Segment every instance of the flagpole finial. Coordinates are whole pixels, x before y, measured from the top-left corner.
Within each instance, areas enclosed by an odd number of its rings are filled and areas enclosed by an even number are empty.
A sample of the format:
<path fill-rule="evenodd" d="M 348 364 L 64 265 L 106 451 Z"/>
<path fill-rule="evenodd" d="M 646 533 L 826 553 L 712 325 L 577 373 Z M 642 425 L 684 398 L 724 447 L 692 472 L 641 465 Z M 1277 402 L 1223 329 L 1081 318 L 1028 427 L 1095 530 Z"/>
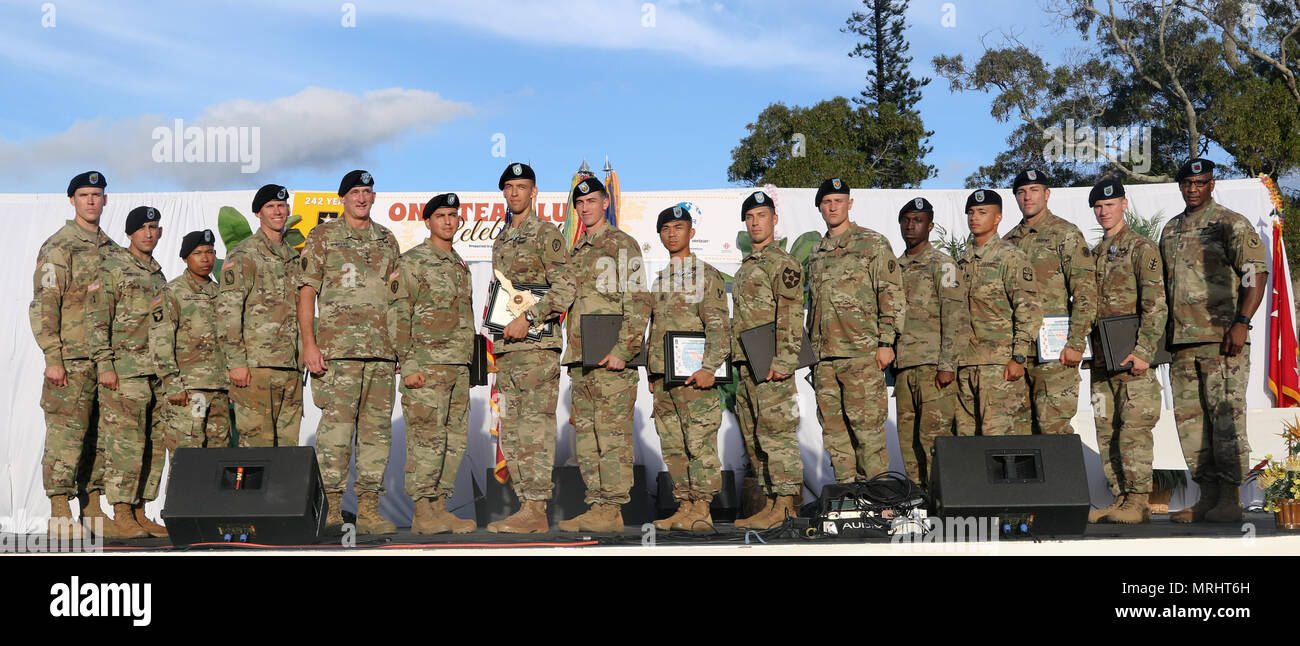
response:
<path fill-rule="evenodd" d="M 608 174 L 613 171 L 613 169 L 610 163 L 608 155 L 605 155 L 605 165 L 602 171 Z"/>
<path fill-rule="evenodd" d="M 579 173 L 584 173 L 588 174 L 592 173 L 589 166 L 584 156 L 581 166 L 578 170 Z"/>

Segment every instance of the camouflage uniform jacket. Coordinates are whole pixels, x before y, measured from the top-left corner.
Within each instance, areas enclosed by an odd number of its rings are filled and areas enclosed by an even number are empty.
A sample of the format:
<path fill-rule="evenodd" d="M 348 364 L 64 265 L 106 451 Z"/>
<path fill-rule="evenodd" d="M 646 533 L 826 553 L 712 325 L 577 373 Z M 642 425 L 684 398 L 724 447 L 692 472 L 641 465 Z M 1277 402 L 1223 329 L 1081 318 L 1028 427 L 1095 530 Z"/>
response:
<path fill-rule="evenodd" d="M 388 229 L 372 221 L 365 228 L 355 229 L 342 217 L 316 226 L 310 233 L 301 257 L 300 284 L 313 287 L 319 294 L 316 339 L 324 359 L 367 359 L 396 360 L 391 333 L 391 306 L 394 295 L 393 282 L 397 277 L 400 254 L 397 241 Z"/>
<path fill-rule="evenodd" d="M 958 358 L 971 339 L 963 332 L 969 329 L 969 317 L 963 285 L 955 262 L 950 256 L 932 247 L 914 256 L 903 253 L 898 259 L 904 284 L 908 285 L 907 296 L 907 316 L 897 344 L 895 366 L 899 369 L 934 363 L 939 371 L 955 372 Z"/>
<path fill-rule="evenodd" d="M 46 366 L 61 366 L 64 359 L 88 359 L 91 355 L 88 339 L 86 312 L 95 293 L 88 289 L 99 280 L 101 257 L 120 248 L 101 230 L 89 233 L 77 225 L 75 220 L 70 220 L 43 243 L 38 253 L 34 282 L 34 295 L 29 307 L 29 319 L 34 336 L 45 358 Z"/>
<path fill-rule="evenodd" d="M 171 396 L 188 389 L 227 390 L 230 386 L 224 354 L 218 340 L 217 309 L 218 285 L 209 279 L 198 280 L 187 270 L 179 277 L 169 282 L 162 291 L 161 300 L 151 311 L 150 344 L 158 374 L 162 378 L 165 395 Z"/>
<path fill-rule="evenodd" d="M 667 332 L 704 332 L 706 336 L 702 369 L 713 373 L 730 355 L 730 319 L 725 290 L 725 281 L 719 271 L 692 254 L 678 263 L 671 263 L 658 273 L 652 288 L 652 308 L 647 359 L 647 371 L 651 374 L 665 374 L 665 348 L 664 339 Z"/>
<path fill-rule="evenodd" d="M 562 365 L 582 363 L 581 316 L 585 314 L 619 314 L 624 317 L 617 342 L 610 353 L 624 361 L 631 361 L 641 350 L 651 309 L 651 300 L 647 287 L 640 247 L 631 236 L 607 223 L 594 234 L 586 231 L 574 245 L 568 265 L 575 296 L 565 320 L 567 346 L 561 361 Z"/>
<path fill-rule="evenodd" d="M 847 230 L 834 238 L 825 234 L 811 256 L 807 280 L 811 293 L 808 326 L 810 340 L 820 359 L 874 356 L 880 342 L 895 343 L 898 329 L 902 327 L 906 306 L 899 269 L 888 240 L 877 232 L 850 223 Z"/>
<path fill-rule="evenodd" d="M 1093 251 L 1098 285 L 1098 319 L 1119 316 L 1139 314 L 1141 319 L 1134 355 L 1145 362 L 1151 362 L 1165 328 L 1168 314 L 1161 257 L 1156 244 L 1126 226 L 1118 234 L 1103 238 Z M 1104 369 L 1105 364 L 1099 347 L 1094 347 L 1093 369 Z"/>
<path fill-rule="evenodd" d="M 395 303 L 395 327 L 394 336 L 402 374 L 429 373 L 434 365 L 468 365 L 472 361 L 475 322 L 472 310 L 471 275 L 464 261 L 455 250 L 443 251 L 430 238 L 402 254 Z"/>
<path fill-rule="evenodd" d="M 1090 248 L 1077 226 L 1053 214 L 1047 208 L 1033 225 L 1022 221 L 1002 238 L 1018 247 L 1029 260 L 1037 279 L 1037 293 L 1043 316 L 1070 315 L 1070 325 L 1066 348 L 1082 352 L 1096 320 L 1096 281 Z M 1032 356 L 1037 354 L 1037 345 L 1032 343 L 1027 354 Z"/>
<path fill-rule="evenodd" d="M 149 331 L 152 319 L 150 311 L 161 302 L 163 289 L 167 282 L 157 261 L 151 257 L 144 263 L 127 249 L 119 248 L 104 255 L 98 285 L 93 283 L 88 290 L 92 298 L 87 314 L 89 328 L 88 340 L 93 358 L 100 373 L 115 372 L 119 378 L 157 375 L 150 346 Z"/>
<path fill-rule="evenodd" d="M 220 340 L 229 370 L 248 367 L 299 368 L 299 332 L 296 312 L 299 282 L 299 253 L 286 242 L 274 243 L 259 229 L 254 235 L 235 246 L 223 264 L 217 304 Z"/>
<path fill-rule="evenodd" d="M 529 310 L 537 321 L 558 318 L 574 299 L 574 285 L 567 269 L 569 252 L 560 229 L 533 214 L 502 229 L 493 243 L 493 271 L 499 271 L 514 284 L 550 285 L 550 291 Z M 515 350 L 548 349 L 561 349 L 562 340 L 558 334 L 538 340 L 509 342 L 498 339 L 493 345 L 493 352 L 498 354 Z"/>
<path fill-rule="evenodd" d="M 803 298 L 802 270 L 794 257 L 778 246 L 773 240 L 761 249 L 755 250 L 745 257 L 733 280 L 732 361 L 747 361 L 740 340 L 741 333 L 753 328 L 775 322 L 777 340 L 776 351 L 770 369 L 782 374 L 793 374 L 798 366 L 798 354 L 802 344 Z"/>
<path fill-rule="evenodd" d="M 1015 355 L 1029 355 L 1042 323 L 1042 311 L 1037 298 L 1034 271 L 1025 255 L 1009 242 L 994 237 L 982 246 L 972 245 L 958 262 L 969 312 L 969 330 L 962 333 L 970 339 L 968 346 L 958 359 L 958 366 L 1006 364 Z"/>
<path fill-rule="evenodd" d="M 1245 217 L 1211 201 L 1196 211 L 1180 213 L 1166 224 L 1160 238 L 1170 322 L 1169 343 L 1174 344 L 1220 342 L 1239 311 L 1241 286 L 1249 280 L 1262 280 L 1269 270 L 1260 237 Z"/>

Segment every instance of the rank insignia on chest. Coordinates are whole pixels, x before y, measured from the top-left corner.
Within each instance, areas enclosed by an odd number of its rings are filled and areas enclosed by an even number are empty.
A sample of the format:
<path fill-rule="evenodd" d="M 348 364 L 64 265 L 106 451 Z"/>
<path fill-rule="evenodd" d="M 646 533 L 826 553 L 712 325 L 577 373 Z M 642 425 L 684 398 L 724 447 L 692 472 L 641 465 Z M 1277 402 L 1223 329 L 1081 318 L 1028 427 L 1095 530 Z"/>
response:
<path fill-rule="evenodd" d="M 1022 277 L 1024 281 L 1029 282 L 1033 282 L 1034 278 L 1033 272 L 1031 268 L 1026 267 L 1022 269 Z"/>

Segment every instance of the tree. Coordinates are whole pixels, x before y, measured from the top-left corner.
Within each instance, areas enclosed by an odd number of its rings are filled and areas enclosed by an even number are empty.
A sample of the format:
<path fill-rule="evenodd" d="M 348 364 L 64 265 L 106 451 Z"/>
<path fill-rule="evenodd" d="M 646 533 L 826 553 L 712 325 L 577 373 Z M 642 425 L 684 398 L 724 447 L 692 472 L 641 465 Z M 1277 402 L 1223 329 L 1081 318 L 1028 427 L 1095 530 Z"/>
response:
<path fill-rule="evenodd" d="M 904 36 L 907 25 L 904 16 L 909 0 L 862 0 L 868 13 L 854 12 L 847 20 L 843 32 L 856 34 L 864 38 L 848 56 L 869 60 L 871 64 L 866 76 L 867 86 L 853 101 L 858 105 L 867 106 L 890 103 L 905 111 L 916 111 L 921 97 L 920 89 L 931 82 L 929 78 L 915 79 L 908 68 L 913 59 L 906 54 L 910 46 Z"/>
<path fill-rule="evenodd" d="M 884 105 L 874 114 L 863 107 L 853 108 L 846 97 L 837 97 L 806 108 L 775 103 L 763 110 L 754 122 L 746 126 L 748 134 L 731 153 L 733 162 L 728 169 L 728 180 L 751 186 L 769 183 L 786 186 L 814 186 L 829 177 L 840 177 L 854 187 L 915 186 L 934 173 L 933 169 L 921 162 L 920 141 L 925 129 L 917 115 L 900 111 L 892 105 Z"/>

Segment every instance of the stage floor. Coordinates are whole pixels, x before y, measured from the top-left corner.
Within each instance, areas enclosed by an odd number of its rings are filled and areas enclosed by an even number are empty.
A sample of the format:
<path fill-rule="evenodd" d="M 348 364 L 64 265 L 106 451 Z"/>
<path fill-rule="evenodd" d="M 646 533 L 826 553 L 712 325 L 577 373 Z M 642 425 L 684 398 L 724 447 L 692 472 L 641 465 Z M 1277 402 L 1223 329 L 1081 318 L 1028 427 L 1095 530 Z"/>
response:
<path fill-rule="evenodd" d="M 629 526 L 622 534 L 577 534 L 557 532 L 535 535 L 496 534 L 481 530 L 469 534 L 413 535 L 408 530 L 385 536 L 356 535 L 354 544 L 345 545 L 342 536 L 328 537 L 312 545 L 272 546 L 215 543 L 176 548 L 166 539 L 103 540 L 103 554 L 208 554 L 212 555 L 253 554 L 369 555 L 388 554 L 523 554 L 716 555 L 926 554 L 1073 555 L 1300 555 L 1300 532 L 1277 529 L 1272 513 L 1246 513 L 1243 524 L 1171 523 L 1167 514 L 1156 515 L 1150 524 L 1134 525 L 1090 524 L 1083 536 L 1022 538 L 980 542 L 899 542 L 889 538 L 801 538 L 792 529 L 745 532 L 728 523 L 718 523 L 713 534 L 701 535 L 670 531 L 642 532 L 640 528 Z M 51 549 L 35 550 L 29 536 L 0 535 L 0 552 L 40 553 Z"/>

